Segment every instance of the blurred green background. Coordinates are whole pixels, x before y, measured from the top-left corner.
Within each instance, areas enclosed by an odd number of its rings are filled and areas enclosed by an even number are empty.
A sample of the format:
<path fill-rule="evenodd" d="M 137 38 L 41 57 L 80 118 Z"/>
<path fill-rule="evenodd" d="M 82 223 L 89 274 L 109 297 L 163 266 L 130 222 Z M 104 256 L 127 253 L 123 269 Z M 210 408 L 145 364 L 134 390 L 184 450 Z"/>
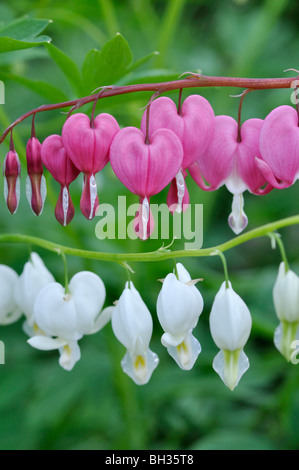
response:
<path fill-rule="evenodd" d="M 299 412 L 299 366 L 287 364 L 275 348 L 272 339 L 277 323 L 272 302 L 272 290 L 280 260 L 279 252 L 272 250 L 268 239 L 258 239 L 226 253 L 232 285 L 249 306 L 253 319 L 253 331 L 245 350 L 252 365 L 233 394 L 225 387 L 211 365 L 217 350 L 210 337 L 208 321 L 212 301 L 223 280 L 221 260 L 212 258 L 187 259 L 183 262 L 193 278 L 204 277 L 199 287 L 205 300 L 205 307 L 195 333 L 204 348 L 191 372 L 180 371 L 160 342 L 162 331 L 157 321 L 155 307 L 161 279 L 173 268 L 172 262 L 130 264 L 134 270 L 133 281 L 153 315 L 154 332 L 150 348 L 160 356 L 160 363 L 147 386 L 137 387 L 121 370 L 120 361 L 126 351 L 114 337 L 110 325 L 96 335 L 83 338 L 80 342 L 82 357 L 71 373 L 63 370 L 58 366 L 58 353 L 33 350 L 26 342 L 21 319 L 17 324 L 0 328 L 0 338 L 6 345 L 6 364 L 0 367 L 0 449 L 233 449 L 297 449 L 299 444 L 298 428 Z M 175 79 L 183 72 L 200 70 L 207 75 L 278 77 L 288 68 L 298 68 L 298 2 L 283 0 L 169 0 L 91 0 L 87 2 L 48 0 L 0 2 L 0 23 L 1 27 L 18 18 L 54 20 L 37 23 L 36 35 L 48 35 L 59 50 L 44 45 L 0 53 L 0 79 L 5 83 L 6 103 L 0 107 L 0 129 L 4 128 L 21 114 L 42 104 L 80 97 L 91 93 L 96 86 L 149 82 Z M 88 222 L 79 211 L 81 180 L 72 184 L 71 193 L 77 210 L 71 225 L 65 229 L 56 222 L 54 211 L 59 189 L 54 180 L 47 176 L 48 194 L 43 214 L 39 217 L 33 216 L 25 196 L 26 171 L 24 150 L 32 122 L 28 120 L 18 126 L 15 133 L 15 144 L 22 160 L 22 198 L 16 215 L 10 216 L 4 201 L 0 206 L 0 231 L 6 233 L 21 233 L 38 236 L 74 247 L 113 252 L 137 252 L 157 250 L 163 241 L 98 240 L 95 235 L 96 218 Z M 213 193 L 203 193 L 188 177 L 187 182 L 192 202 L 204 204 L 203 230 L 204 248 L 229 240 L 233 235 L 226 223 L 232 197 L 224 187 Z M 299 188 L 295 185 L 284 191 L 275 190 L 264 198 L 245 194 L 245 210 L 249 220 L 248 229 L 298 213 Z M 106 306 L 121 296 L 127 273 L 120 265 L 68 257 L 69 276 L 88 268 L 103 277 L 107 291 Z M 103 100 L 97 104 L 97 112 L 111 112 L 122 126 L 138 125 L 150 94 L 141 93 Z M 290 90 L 252 92 L 244 101 L 242 120 L 253 117 L 263 118 L 276 106 L 290 103 Z M 128 202 L 138 202 L 116 178 L 109 165 L 98 176 L 100 201 L 117 205 L 117 195 L 128 195 Z M 209 100 L 217 114 L 228 114 L 237 118 L 238 100 L 229 96 L 243 90 L 215 88 L 196 90 Z M 126 60 L 103 68 L 98 52 L 88 52 L 102 47 L 121 32 Z M 60 133 L 66 114 L 56 111 L 39 114 L 36 119 L 37 135 L 41 141 L 50 133 Z M 0 245 L 0 260 L 21 273 L 28 256 L 28 247 L 20 245 Z M 298 227 L 290 227 L 281 231 L 291 267 L 299 272 Z M 46 251 L 36 249 L 59 282 L 63 282 L 63 264 L 60 258 Z M 14 38 L 32 41 L 36 34 L 29 32 L 18 38 L 14 30 Z M 7 151 L 8 139 L 0 148 L 1 163 Z M 167 189 L 151 201 L 165 202 Z M 183 240 L 174 242 L 173 249 L 183 248 Z M 175 92 L 168 95 L 176 101 L 179 95 Z M 91 108 L 87 106 L 81 111 L 89 113 Z M 184 90 L 183 98 L 192 92 Z"/>

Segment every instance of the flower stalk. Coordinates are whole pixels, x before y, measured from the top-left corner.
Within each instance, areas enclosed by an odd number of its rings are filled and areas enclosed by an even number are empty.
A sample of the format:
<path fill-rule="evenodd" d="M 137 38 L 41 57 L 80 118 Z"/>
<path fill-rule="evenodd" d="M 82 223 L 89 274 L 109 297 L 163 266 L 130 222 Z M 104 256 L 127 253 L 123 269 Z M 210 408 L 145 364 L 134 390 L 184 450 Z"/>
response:
<path fill-rule="evenodd" d="M 4 141 L 9 132 L 17 125 L 29 117 L 41 112 L 54 110 L 69 107 L 78 107 L 107 97 L 139 92 L 154 92 L 165 93 L 174 90 L 179 90 L 185 88 L 218 87 L 234 87 L 255 90 L 293 88 L 292 84 L 297 77 L 281 78 L 253 78 L 208 76 L 193 74 L 186 78 L 167 82 L 143 84 L 135 84 L 131 85 L 114 87 L 111 89 L 104 89 L 101 94 L 94 94 L 81 98 L 69 101 L 47 105 L 43 105 L 24 114 L 18 118 L 9 126 L 5 130 L 0 138 L 0 144 Z"/>
<path fill-rule="evenodd" d="M 263 225 L 233 238 L 224 243 L 212 247 L 195 250 L 176 250 L 170 251 L 161 249 L 152 252 L 136 253 L 110 253 L 79 249 L 55 243 L 45 239 L 33 236 L 21 234 L 0 234 L 0 243 L 23 243 L 42 248 L 55 253 L 62 251 L 66 255 L 75 256 L 87 259 L 119 263 L 124 262 L 158 262 L 171 259 L 187 258 L 192 257 L 202 257 L 214 255 L 219 255 L 218 251 L 222 253 L 251 240 L 266 236 L 281 228 L 294 225 L 299 225 L 299 215 L 297 215 Z"/>

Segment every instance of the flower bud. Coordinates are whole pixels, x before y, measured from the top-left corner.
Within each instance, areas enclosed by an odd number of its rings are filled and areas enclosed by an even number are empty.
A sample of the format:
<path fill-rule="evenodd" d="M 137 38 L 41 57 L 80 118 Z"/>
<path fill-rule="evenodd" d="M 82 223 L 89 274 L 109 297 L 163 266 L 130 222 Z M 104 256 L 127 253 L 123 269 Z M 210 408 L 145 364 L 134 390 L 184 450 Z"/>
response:
<path fill-rule="evenodd" d="M 286 268 L 285 262 L 282 262 L 279 267 L 278 275 L 273 290 L 273 301 L 277 316 L 280 321 L 279 325 L 275 332 L 274 339 L 274 343 L 277 348 L 289 362 L 293 351 L 292 346 L 293 341 L 299 338 L 299 277 L 291 270 Z"/>
<path fill-rule="evenodd" d="M 192 334 L 192 330 L 194 329 L 203 310 L 203 300 L 201 294 L 192 282 L 189 274 L 182 264 L 176 264 L 178 279 L 174 273 L 167 274 L 157 300 L 157 313 L 161 326 L 165 332 L 161 339 L 162 344 L 166 347 L 169 353 L 182 369 L 187 370 L 192 368 L 201 350 L 201 346 L 197 340 Z"/>
<path fill-rule="evenodd" d="M 127 352 L 121 362 L 122 367 L 124 372 L 131 377 L 134 382 L 139 385 L 146 384 L 150 378 L 159 361 L 158 356 L 149 349 L 149 344 L 151 339 L 153 327 L 153 323 L 151 315 L 143 300 L 131 281 L 127 284 L 112 313 L 112 326 L 114 333 L 117 338 L 126 348 Z"/>
<path fill-rule="evenodd" d="M 3 173 L 5 177 L 4 184 L 4 195 L 8 209 L 13 214 L 16 212 L 19 204 L 20 196 L 20 178 L 21 166 L 20 161 L 18 155 L 14 150 L 10 150 L 6 156 L 5 161 L 4 159 Z"/>
<path fill-rule="evenodd" d="M 243 350 L 251 332 L 252 320 L 249 310 L 244 302 L 236 292 L 232 289 L 231 284 L 224 282 L 216 296 L 211 310 L 210 319 L 210 330 L 215 343 L 221 351 L 217 355 L 214 360 L 213 365 L 214 369 L 219 375 L 225 384 L 232 390 L 236 387 L 240 379 L 249 367 L 249 361 Z"/>
<path fill-rule="evenodd" d="M 28 174 L 26 182 L 26 192 L 27 198 L 32 210 L 36 215 L 40 215 L 43 209 L 45 199 L 46 195 L 46 184 L 45 179 L 43 175 L 43 168 L 41 156 L 41 144 L 36 137 L 32 137 L 27 143 L 26 149 L 27 171 Z"/>

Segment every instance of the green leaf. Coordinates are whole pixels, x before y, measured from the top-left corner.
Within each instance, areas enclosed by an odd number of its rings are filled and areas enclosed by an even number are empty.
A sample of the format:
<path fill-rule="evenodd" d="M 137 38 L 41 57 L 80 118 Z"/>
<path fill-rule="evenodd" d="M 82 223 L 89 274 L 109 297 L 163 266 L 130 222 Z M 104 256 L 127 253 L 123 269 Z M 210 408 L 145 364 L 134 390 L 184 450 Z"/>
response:
<path fill-rule="evenodd" d="M 82 72 L 85 88 L 89 94 L 90 93 L 99 86 L 107 86 L 113 84 L 127 73 L 133 57 L 132 52 L 127 42 L 121 34 L 117 33 L 115 37 L 104 45 L 100 51 L 96 49 L 91 50 L 86 56 L 83 66 Z"/>
<path fill-rule="evenodd" d="M 133 72 L 131 71 L 135 70 L 143 65 L 158 55 L 159 55 L 159 53 L 158 51 L 154 51 L 149 54 L 141 58 L 136 61 L 129 67 L 128 72 Z"/>
<path fill-rule="evenodd" d="M 6 79 L 14 81 L 37 93 L 42 96 L 47 100 L 54 103 L 57 102 L 63 102 L 69 99 L 67 95 L 63 93 L 60 89 L 54 86 L 49 83 L 42 81 L 29 79 L 24 77 L 8 73 L 1 72 L 0 76 L 3 81 Z"/>
<path fill-rule="evenodd" d="M 0 66 L 13 65 L 17 63 L 23 63 L 30 60 L 43 59 L 47 59 L 48 57 L 46 51 L 41 48 L 31 48 L 24 50 L 19 50 L 7 52 L 0 53 Z"/>
<path fill-rule="evenodd" d="M 77 94 L 81 96 L 83 92 L 83 88 L 80 71 L 74 61 L 66 54 L 54 45 L 50 44 L 44 44 L 49 53 L 51 57 L 56 63 L 68 80 Z"/>
<path fill-rule="evenodd" d="M 51 41 L 51 38 L 43 35 L 39 36 L 40 33 L 47 27 L 51 20 L 36 19 L 20 18 L 0 28 L 0 52 L 7 52 L 17 50 L 30 48 Z"/>

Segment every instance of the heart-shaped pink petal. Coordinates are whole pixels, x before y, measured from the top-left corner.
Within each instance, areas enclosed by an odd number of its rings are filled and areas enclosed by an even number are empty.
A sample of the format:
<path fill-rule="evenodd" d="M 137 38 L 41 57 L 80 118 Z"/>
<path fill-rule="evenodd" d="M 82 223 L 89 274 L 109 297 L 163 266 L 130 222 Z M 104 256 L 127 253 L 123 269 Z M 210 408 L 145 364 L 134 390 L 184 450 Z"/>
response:
<path fill-rule="evenodd" d="M 183 150 L 182 145 L 178 137 L 171 131 L 167 129 L 161 129 L 154 132 L 150 139 L 150 144 L 145 144 L 145 136 L 141 130 L 133 127 L 127 127 L 118 132 L 113 141 L 110 150 L 110 160 L 113 170 L 122 183 L 134 194 L 148 198 L 164 189 L 168 185 L 178 172 L 181 166 L 183 158 Z"/>
<path fill-rule="evenodd" d="M 64 186 L 68 186 L 73 181 L 76 179 L 80 172 L 74 165 L 68 156 L 63 143 L 61 136 L 57 135 L 49 135 L 44 141 L 41 148 L 41 155 L 42 161 L 45 166 L 57 182 Z"/>
<path fill-rule="evenodd" d="M 206 99 L 199 95 L 191 95 L 184 100 L 179 115 L 176 105 L 170 98 L 164 97 L 159 98 L 153 101 L 150 108 L 149 131 L 149 137 L 158 129 L 165 128 L 169 129 L 176 133 L 182 142 L 184 153 L 184 157 L 182 167 L 184 169 L 188 168 L 191 164 L 199 159 L 201 155 L 205 153 L 213 134 L 215 116 L 212 107 Z M 145 134 L 146 129 L 146 111 L 142 117 L 141 128 Z"/>
<path fill-rule="evenodd" d="M 275 185 L 275 180 L 271 179 L 270 183 L 278 188 L 289 186 L 293 184 L 298 177 L 299 173 L 299 138 L 298 115 L 296 110 L 290 106 L 284 105 L 276 108 L 269 113 L 264 122 L 260 135 L 260 149 L 262 158 L 270 168 L 277 181 Z M 261 167 L 266 166 L 261 164 Z M 266 172 L 263 174 L 266 176 Z"/>
<path fill-rule="evenodd" d="M 70 223 L 75 213 L 74 206 L 69 191 L 69 185 L 76 179 L 80 172 L 74 165 L 66 153 L 61 136 L 57 135 L 51 135 L 44 140 L 41 149 L 41 154 L 42 162 L 58 183 L 60 183 L 60 191 L 57 203 L 55 209 L 55 217 L 59 223 L 65 226 Z"/>
<path fill-rule="evenodd" d="M 238 146 L 237 138 L 238 132 L 238 126 L 236 121 L 232 117 L 224 115 L 215 117 L 215 125 L 213 137 L 207 150 L 198 160 L 198 165 L 206 181 L 215 189 L 221 186 L 230 175 L 232 173 L 234 166 L 234 161 L 233 156 Z"/>
<path fill-rule="evenodd" d="M 237 160 L 238 174 L 249 190 L 253 193 L 258 193 L 259 190 L 266 182 L 264 178 L 257 167 L 255 157 L 260 158 L 259 139 L 262 126 L 264 121 L 260 119 L 254 118 L 244 122 L 241 128 L 241 141 L 238 145 L 237 154 Z"/>
<path fill-rule="evenodd" d="M 106 113 L 99 114 L 94 120 L 94 127 L 91 127 L 91 122 L 88 116 L 82 113 L 77 113 L 69 117 L 64 124 L 62 131 L 62 137 L 65 148 L 74 165 L 81 171 L 86 174 L 94 174 L 102 170 L 108 162 L 110 145 L 114 136 L 119 130 L 119 126 L 114 117 Z"/>

